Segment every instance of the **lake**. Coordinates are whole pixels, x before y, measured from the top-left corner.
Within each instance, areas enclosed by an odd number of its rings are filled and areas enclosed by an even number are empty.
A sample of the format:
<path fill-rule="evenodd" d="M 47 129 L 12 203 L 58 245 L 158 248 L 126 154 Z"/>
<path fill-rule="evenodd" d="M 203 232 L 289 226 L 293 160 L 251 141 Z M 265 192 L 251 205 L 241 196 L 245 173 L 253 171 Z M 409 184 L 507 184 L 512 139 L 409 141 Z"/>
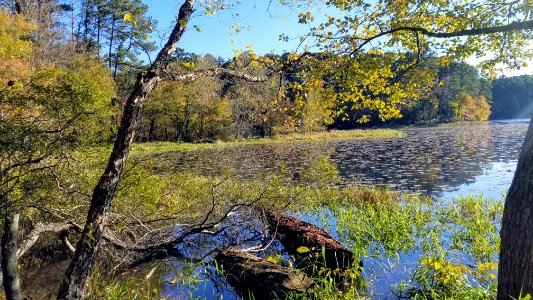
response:
<path fill-rule="evenodd" d="M 309 166 L 324 158 L 331 162 L 337 169 L 342 181 L 339 185 L 380 185 L 399 191 L 426 195 L 438 201 L 448 201 L 461 196 L 473 195 L 500 201 L 511 183 L 519 154 L 530 120 L 514 120 L 462 126 L 416 128 L 403 129 L 406 135 L 400 138 L 354 140 L 323 142 L 305 142 L 289 144 L 250 145 L 242 147 L 159 154 L 158 159 L 171 164 L 171 172 L 193 171 L 200 174 L 222 176 L 230 174 L 246 179 L 264 179 L 282 171 L 297 181 Z M 415 267 L 420 256 L 420 250 L 415 249 L 397 256 L 397 261 L 385 263 L 383 259 L 364 259 L 367 279 L 370 283 L 368 291 L 374 298 L 396 298 L 389 289 L 402 280 L 408 280 L 410 271 Z M 213 270 L 208 267 L 200 267 L 199 272 L 205 281 L 194 285 L 193 289 L 178 285 L 166 284 L 163 293 L 181 297 L 195 296 L 208 299 L 236 297 L 222 279 L 213 277 Z M 319 216 L 311 214 L 298 214 L 305 220 L 320 226 L 326 217 L 330 228 L 336 228 L 336 219 L 325 210 Z M 165 279 L 170 280 L 174 275 L 167 275 Z M 174 267 L 182 263 L 175 262 Z"/>
<path fill-rule="evenodd" d="M 445 203 L 461 196 L 474 195 L 501 201 L 512 180 L 521 146 L 530 120 L 514 120 L 464 126 L 413 128 L 402 129 L 406 136 L 399 138 L 373 139 L 321 142 L 305 142 L 285 144 L 250 145 L 240 147 L 159 154 L 154 159 L 160 162 L 159 172 L 195 172 L 205 175 L 225 176 L 230 174 L 244 179 L 265 179 L 281 172 L 298 182 L 315 163 L 326 160 L 333 165 L 342 181 L 337 185 L 381 185 L 397 191 L 426 195 L 438 202 Z M 171 299 L 233 299 L 237 297 L 222 277 L 218 276 L 211 265 L 188 266 L 182 261 L 171 259 L 152 263 L 131 272 L 143 282 L 144 275 L 158 265 L 154 278 L 159 278 L 156 284 L 161 293 Z M 397 299 L 391 290 L 401 281 L 408 281 L 421 256 L 421 249 L 416 247 L 393 258 L 383 256 L 379 253 L 363 258 L 364 271 L 363 276 L 368 285 L 368 293 L 375 299 Z M 327 221 L 326 227 L 334 237 L 344 240 L 337 232 L 339 221 L 333 213 L 326 209 L 317 213 L 291 212 L 306 221 L 321 226 Z M 187 271 L 194 273 L 196 277 L 183 275 Z M 468 264 L 468 260 L 458 257 L 458 261 Z M 202 244 L 193 240 L 191 244 L 198 245 Z M 187 254 L 186 245 L 181 250 Z M 378 246 L 371 251 L 380 251 Z M 39 278 L 37 274 L 29 278 Z"/>
<path fill-rule="evenodd" d="M 528 120 L 516 120 L 514 121 L 498 121 L 480 125 L 403 129 L 407 136 L 400 138 L 355 140 L 347 141 L 319 142 L 305 142 L 289 144 L 248 145 L 243 147 L 184 152 L 176 152 L 159 155 L 159 159 L 171 164 L 176 172 L 194 170 L 203 175 L 214 175 L 235 174 L 244 178 L 265 178 L 282 170 L 295 178 L 316 160 L 325 157 L 337 166 L 341 178 L 346 185 L 382 185 L 400 191 L 423 194 L 438 199 L 448 199 L 462 195 L 482 195 L 492 198 L 500 198 L 502 194 L 510 185 L 513 176 L 521 146 L 527 130 Z"/>

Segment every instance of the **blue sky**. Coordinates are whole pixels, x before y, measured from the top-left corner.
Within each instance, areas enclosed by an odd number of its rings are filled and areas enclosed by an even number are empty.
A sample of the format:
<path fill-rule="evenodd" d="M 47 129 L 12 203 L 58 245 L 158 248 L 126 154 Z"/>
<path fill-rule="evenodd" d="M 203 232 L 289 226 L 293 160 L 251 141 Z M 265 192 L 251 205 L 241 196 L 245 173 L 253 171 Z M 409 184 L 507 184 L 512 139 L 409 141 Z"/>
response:
<path fill-rule="evenodd" d="M 246 50 L 247 45 L 252 45 L 257 54 L 264 54 L 273 50 L 277 53 L 295 50 L 299 43 L 298 36 L 308 32 L 309 25 L 298 24 L 298 17 L 299 11 L 292 11 L 286 7 L 281 7 L 278 0 L 242 0 L 241 3 L 230 9 L 221 11 L 213 16 L 204 16 L 201 12 L 197 12 L 189 24 L 189 27 L 178 46 L 186 51 L 201 54 L 210 54 L 227 58 L 233 57 L 233 50 Z M 158 20 L 158 30 L 160 36 L 170 30 L 182 0 L 145 0 L 144 2 L 149 5 L 149 15 Z M 503 72 L 507 76 L 512 76 L 524 74 L 533 74 L 533 58 L 528 67 L 517 70 L 508 70 Z M 279 41 L 279 34 L 284 34 L 294 38 L 288 42 Z M 236 35 L 235 30 L 230 29 L 231 25 L 248 28 Z M 478 63 L 479 59 L 472 58 L 465 61 L 474 65 Z M 152 38 L 157 41 L 164 38 L 154 34 Z M 322 15 L 326 9 L 322 8 L 320 12 L 313 15 L 317 16 Z M 194 29 L 195 24 L 201 31 L 199 32 Z M 329 9 L 328 13 L 333 14 Z"/>
<path fill-rule="evenodd" d="M 258 54 L 268 53 L 273 50 L 278 53 L 288 50 L 293 50 L 299 45 L 299 40 L 295 39 L 288 42 L 279 42 L 279 34 L 286 34 L 294 38 L 308 31 L 309 25 L 298 24 L 298 12 L 280 7 L 279 0 L 273 0 L 269 8 L 269 0 L 244 0 L 242 3 L 231 9 L 223 10 L 212 16 L 205 16 L 200 12 L 196 13 L 189 25 L 189 30 L 185 33 L 179 46 L 186 51 L 201 54 L 207 53 L 226 58 L 233 57 L 233 50 L 245 50 L 250 43 Z M 149 15 L 158 20 L 158 29 L 162 32 L 166 32 L 170 29 L 172 22 L 177 14 L 181 1 L 175 0 L 145 0 L 149 7 Z M 230 28 L 231 24 L 245 29 L 237 34 Z M 200 32 L 194 29 L 194 25 L 198 26 Z M 155 40 L 159 40 L 158 36 L 153 36 Z"/>

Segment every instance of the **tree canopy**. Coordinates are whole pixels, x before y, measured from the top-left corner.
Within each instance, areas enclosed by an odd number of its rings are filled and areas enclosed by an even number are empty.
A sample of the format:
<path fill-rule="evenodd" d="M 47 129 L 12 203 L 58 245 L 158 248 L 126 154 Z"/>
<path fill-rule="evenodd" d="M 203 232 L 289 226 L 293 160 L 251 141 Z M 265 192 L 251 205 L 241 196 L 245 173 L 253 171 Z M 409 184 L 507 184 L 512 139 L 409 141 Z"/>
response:
<path fill-rule="evenodd" d="M 331 9 L 322 17 L 313 12 L 316 1 L 279 1 L 286 7 L 300 9 L 299 22 L 311 25 L 308 34 L 300 37 L 304 50 L 286 53 L 257 55 L 252 47 L 226 62 L 208 55 L 188 54 L 177 49 L 196 7 L 201 7 L 206 15 L 231 6 L 234 1 L 204 1 L 184 0 L 166 42 L 152 62 L 150 54 L 156 48 L 149 35 L 155 30 L 156 22 L 147 15 L 149 7 L 140 0 L 87 0 L 60 5 L 56 0 L 45 1 L 1 1 L 0 5 L 12 11 L 0 12 L 0 194 L 3 211 L 2 265 L 10 274 L 18 273 L 17 251 L 9 248 L 16 244 L 18 225 L 19 213 L 36 201 L 39 188 L 45 184 L 52 185 L 48 171 L 58 167 L 79 145 L 104 144 L 114 137 L 113 148 L 105 169 L 94 187 L 84 226 L 77 227 L 80 238 L 58 294 L 58 299 L 74 299 L 86 297 L 86 283 L 106 234 L 107 216 L 126 170 L 126 165 L 133 140 L 210 141 L 299 131 L 306 132 L 337 126 L 347 127 L 376 121 L 385 122 L 422 111 L 423 117 L 413 119 L 429 121 L 486 120 L 490 112 L 490 102 L 500 113 L 502 95 L 507 79 L 495 80 L 491 95 L 488 82 L 475 68 L 462 62 L 469 57 L 488 57 L 479 66 L 493 74 L 502 62 L 515 69 L 524 66 L 531 53 L 528 43 L 533 38 L 532 1 L 402 0 L 329 0 L 323 3 Z M 59 22 L 58 13 L 72 12 L 69 30 Z M 527 174 L 530 148 L 521 159 L 521 170 Z M 528 90 L 531 78 L 525 76 L 521 95 L 531 96 Z M 514 185 L 510 205 L 524 194 Z M 179 239 L 166 243 L 164 251 L 171 251 Z M 7 295 L 15 289 L 17 284 L 4 284 Z M 501 273 L 506 275 L 517 266 L 510 266 Z M 70 31 L 70 38 L 63 36 L 66 31 Z M 210 211 L 202 225 L 210 218 Z"/>

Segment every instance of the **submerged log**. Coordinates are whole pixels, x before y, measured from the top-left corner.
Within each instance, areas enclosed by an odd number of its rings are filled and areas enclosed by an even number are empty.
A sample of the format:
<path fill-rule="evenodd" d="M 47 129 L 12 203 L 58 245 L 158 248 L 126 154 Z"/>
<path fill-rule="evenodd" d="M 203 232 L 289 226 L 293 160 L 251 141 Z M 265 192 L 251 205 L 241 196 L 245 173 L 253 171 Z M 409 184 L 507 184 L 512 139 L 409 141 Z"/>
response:
<path fill-rule="evenodd" d="M 351 268 L 356 260 L 355 256 L 352 251 L 342 247 L 342 245 L 324 230 L 312 224 L 303 221 L 279 211 L 273 211 L 265 210 L 264 214 L 271 232 L 275 234 L 284 247 L 287 252 L 294 257 L 298 267 L 313 275 L 321 269 L 346 269 Z"/>
<path fill-rule="evenodd" d="M 233 247 L 220 252 L 216 255 L 215 259 L 222 267 L 224 273 L 229 284 L 237 290 L 244 298 L 265 299 L 281 298 L 288 293 L 294 292 L 298 293 L 309 292 L 312 288 L 314 284 L 314 280 L 301 271 L 278 265 Z"/>

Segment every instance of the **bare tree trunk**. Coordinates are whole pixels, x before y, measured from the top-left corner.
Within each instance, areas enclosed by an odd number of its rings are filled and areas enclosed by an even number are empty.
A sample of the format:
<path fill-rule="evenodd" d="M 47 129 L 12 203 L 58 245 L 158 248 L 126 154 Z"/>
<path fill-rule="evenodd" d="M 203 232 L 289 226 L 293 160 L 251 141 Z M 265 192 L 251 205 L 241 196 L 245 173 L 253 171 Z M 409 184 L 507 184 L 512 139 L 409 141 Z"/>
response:
<path fill-rule="evenodd" d="M 7 212 L 4 218 L 3 231 L 1 242 L 1 266 L 2 270 L 4 291 L 7 300 L 22 300 L 22 294 L 20 288 L 20 279 L 18 269 L 18 256 L 17 252 L 18 248 L 19 230 L 19 222 L 20 214 L 18 213 L 13 214 Z"/>
<path fill-rule="evenodd" d="M 498 284 L 498 299 L 518 299 L 520 295 L 533 294 L 533 181 L 533 122 L 530 123 L 524 143 L 521 151 L 513 181 L 507 196 L 504 209 L 502 227 L 500 234 L 501 238 Z"/>
<path fill-rule="evenodd" d="M 116 51 L 115 55 L 115 59 L 113 71 L 113 76 L 112 76 L 114 81 L 116 81 L 116 77 L 118 70 L 119 60 L 119 56 L 122 49 L 123 43 L 120 43 Z"/>
<path fill-rule="evenodd" d="M 187 142 L 191 142 L 189 130 L 190 109 L 190 102 L 187 98 L 186 100 L 185 112 L 184 121 L 182 125 L 180 136 L 182 141 Z"/>
<path fill-rule="evenodd" d="M 74 43 L 74 35 L 75 17 L 75 0 L 71 0 L 71 9 L 72 7 L 71 14 L 71 41 L 73 45 Z"/>
<path fill-rule="evenodd" d="M 176 128 L 176 132 L 174 140 L 177 142 L 181 141 L 182 136 L 181 135 L 181 121 L 179 115 L 179 111 L 176 115 L 176 119 L 175 124 Z"/>
<path fill-rule="evenodd" d="M 85 50 L 88 51 L 90 50 L 88 41 L 89 39 L 89 17 L 90 17 L 89 12 L 89 4 L 87 3 L 85 7 L 84 26 L 84 36 Z"/>
<path fill-rule="evenodd" d="M 150 123 L 149 134 L 148 138 L 149 142 L 152 142 L 154 140 L 155 126 L 156 119 L 157 118 L 153 117 Z"/>
<path fill-rule="evenodd" d="M 102 23 L 101 18 L 99 14 L 97 17 L 98 18 L 97 25 L 97 39 L 96 43 L 97 51 L 97 57 L 100 58 L 101 45 L 100 40 L 101 30 L 102 26 L 101 21 Z"/>
<path fill-rule="evenodd" d="M 108 59 L 108 64 L 110 69 L 112 69 L 112 50 L 114 39 L 115 27 L 115 23 L 116 21 L 113 17 L 111 28 L 111 34 L 109 42 Z"/>
<path fill-rule="evenodd" d="M 117 190 L 134 137 L 135 129 L 142 105 L 148 95 L 162 79 L 163 73 L 177 48 L 178 43 L 186 27 L 188 21 L 193 11 L 194 0 L 185 0 L 180 9 L 177 22 L 165 46 L 159 53 L 155 61 L 149 69 L 139 74 L 134 88 L 125 105 L 121 123 L 108 164 L 93 192 L 91 203 L 82 235 L 76 246 L 76 250 L 59 288 L 57 299 L 84 299 L 87 280 L 92 271 L 95 258 L 101 244 L 106 215 Z"/>
<path fill-rule="evenodd" d="M 200 141 L 203 141 L 204 139 L 204 119 L 205 117 L 203 113 L 201 113 L 200 116 L 200 120 L 199 137 Z"/>

